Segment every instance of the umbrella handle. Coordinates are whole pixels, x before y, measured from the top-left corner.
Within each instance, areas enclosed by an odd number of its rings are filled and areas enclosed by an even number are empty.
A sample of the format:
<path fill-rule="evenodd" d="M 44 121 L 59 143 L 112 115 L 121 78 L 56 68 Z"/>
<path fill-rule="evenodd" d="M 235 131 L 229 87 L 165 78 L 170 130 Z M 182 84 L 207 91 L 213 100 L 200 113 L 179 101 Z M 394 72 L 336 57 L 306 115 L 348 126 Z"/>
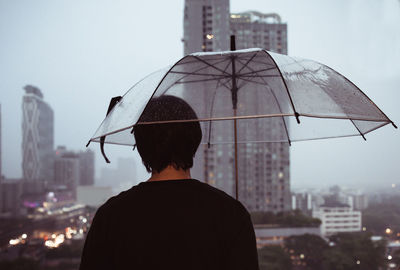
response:
<path fill-rule="evenodd" d="M 122 98 L 121 96 L 119 96 L 111 98 L 107 112 L 106 116 L 110 113 L 115 106 Z M 104 150 L 104 145 L 106 136 L 102 136 L 100 139 L 100 149 L 103 156 L 106 162 L 106 163 L 110 163 L 110 161 L 107 157 Z"/>

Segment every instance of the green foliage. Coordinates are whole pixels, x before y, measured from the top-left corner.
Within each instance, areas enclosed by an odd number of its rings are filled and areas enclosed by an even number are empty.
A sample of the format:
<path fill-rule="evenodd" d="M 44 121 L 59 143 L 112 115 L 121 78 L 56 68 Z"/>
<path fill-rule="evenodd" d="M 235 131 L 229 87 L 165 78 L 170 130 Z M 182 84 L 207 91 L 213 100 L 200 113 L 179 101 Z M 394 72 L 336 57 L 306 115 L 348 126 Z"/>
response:
<path fill-rule="evenodd" d="M 309 268 L 314 269 L 321 269 L 322 264 L 323 260 L 323 254 L 329 247 L 325 240 L 320 237 L 316 235 L 308 234 L 303 234 L 305 235 L 293 236 L 289 237 L 285 239 L 285 246 L 289 251 L 293 251 L 293 254 L 297 256 L 303 255 L 305 257 L 301 260 L 304 260 Z"/>
<path fill-rule="evenodd" d="M 354 260 L 350 255 L 343 252 L 339 249 L 335 248 L 329 248 L 331 249 L 325 251 L 323 255 L 323 261 L 322 265 L 323 265 L 322 269 L 327 270 L 342 270 L 355 269 L 353 268 L 358 266 L 357 265 Z"/>
<path fill-rule="evenodd" d="M 339 269 L 338 265 L 342 267 L 341 269 L 353 269 L 376 270 L 384 266 L 386 262 L 385 257 L 385 248 L 386 244 L 385 241 L 372 242 L 370 233 L 340 233 L 331 237 L 330 239 L 335 245 L 331 248 L 330 252 L 325 254 L 325 261 L 328 262 L 324 265 L 327 270 Z M 335 257 L 335 260 L 334 260 L 330 257 Z M 358 260 L 360 264 L 356 264 Z"/>
<path fill-rule="evenodd" d="M 310 217 L 305 215 L 299 210 L 293 210 L 295 211 L 283 212 L 275 214 L 271 212 L 251 212 L 251 216 L 253 224 L 265 224 L 278 225 L 282 227 L 318 227 L 321 223 L 320 219 Z"/>
<path fill-rule="evenodd" d="M 267 246 L 258 250 L 259 265 L 260 269 L 261 270 L 282 270 L 280 269 L 290 270 L 292 269 L 292 265 L 290 257 L 281 246 Z"/>
<path fill-rule="evenodd" d="M 386 244 L 384 241 L 372 242 L 370 234 L 364 233 L 340 233 L 331 237 L 330 240 L 333 245 L 331 246 L 319 236 L 307 234 L 298 236 L 291 236 L 285 240 L 286 251 L 300 259 L 300 254 L 304 257 L 300 260 L 306 263 L 305 269 L 316 270 L 354 270 L 358 269 L 367 270 L 378 270 L 385 266 L 386 261 L 385 254 L 385 248 Z"/>
<path fill-rule="evenodd" d="M 393 196 L 386 199 L 379 203 L 373 203 L 366 209 L 362 213 L 363 220 L 363 224 L 367 229 L 369 231 L 379 235 L 384 235 L 386 228 L 390 228 L 396 232 L 400 232 L 400 196 Z"/>

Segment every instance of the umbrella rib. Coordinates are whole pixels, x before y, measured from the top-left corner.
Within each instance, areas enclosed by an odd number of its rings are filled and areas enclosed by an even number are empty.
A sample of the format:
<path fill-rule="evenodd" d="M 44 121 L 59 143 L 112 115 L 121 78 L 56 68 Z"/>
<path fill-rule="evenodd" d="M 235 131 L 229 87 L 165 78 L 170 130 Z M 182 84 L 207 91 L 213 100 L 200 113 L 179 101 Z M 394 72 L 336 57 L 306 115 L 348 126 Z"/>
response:
<path fill-rule="evenodd" d="M 183 82 L 179 82 L 183 79 L 189 76 L 190 75 L 192 75 L 192 73 L 185 75 L 180 78 L 176 81 L 174 82 L 164 90 L 164 93 L 169 90 L 172 86 L 178 83 L 185 83 Z M 208 68 L 206 67 L 202 67 L 200 68 L 193 72 L 197 72 L 199 71 Z M 223 60 L 218 62 L 217 63 L 217 64 L 221 63 L 227 60 Z M 216 76 L 223 76 L 221 75 L 213 75 Z M 209 76 L 208 73 L 207 76 Z M 172 67 L 171 70 L 172 72 Z M 193 62 L 195 62 L 194 60 Z M 212 74 L 211 76 L 213 76 Z"/>
<path fill-rule="evenodd" d="M 228 89 L 230 88 L 225 85 L 227 84 L 221 83 L 221 78 L 219 78 L 217 83 L 213 97 L 212 104 L 211 102 L 210 116 L 209 116 L 211 119 L 212 115 L 214 106 L 215 97 L 216 97 L 217 90 L 220 84 Z M 209 130 L 208 142 L 208 146 L 210 146 L 211 134 L 212 125 L 212 121 L 210 119 L 209 123 L 210 123 Z M 228 68 L 230 64 L 229 60 L 227 64 L 225 67 L 224 71 L 226 71 Z M 226 78 L 228 78 L 227 76 Z"/>
<path fill-rule="evenodd" d="M 283 112 L 276 96 L 274 92 L 267 82 L 265 80 L 262 76 L 261 79 L 264 83 L 264 87 L 269 90 L 271 94 L 272 94 L 280 112 L 282 114 Z M 289 145 L 291 145 L 291 141 L 289 135 L 289 133 L 287 127 L 286 122 L 283 116 L 282 119 L 284 126 L 288 141 Z M 247 67 L 251 70 L 252 70 L 250 67 Z M 258 73 L 258 72 L 253 70 L 256 73 Z"/>
<path fill-rule="evenodd" d="M 397 129 L 397 127 L 394 122 L 390 120 L 387 116 L 372 100 L 360 89 L 354 83 L 344 76 L 335 70 L 329 67 L 329 66 L 323 65 L 325 66 L 332 71 L 337 74 L 341 76 L 352 85 L 358 89 L 362 94 L 363 95 L 370 101 L 373 106 L 375 106 L 378 111 L 385 117 L 386 117 L 393 126 L 393 127 Z"/>
<path fill-rule="evenodd" d="M 281 76 L 282 80 L 287 92 L 291 104 L 296 118 L 298 124 L 300 124 L 299 115 L 299 114 L 296 110 L 291 96 L 287 85 L 285 80 L 280 69 L 279 68 L 277 64 L 271 55 L 265 50 L 262 51 L 267 54 L 271 59 L 274 63 Z"/>
<path fill-rule="evenodd" d="M 239 74 L 237 75 L 239 76 L 246 76 L 251 75 L 255 73 L 259 73 L 262 72 L 276 69 L 276 67 L 270 67 L 272 68 L 267 68 L 255 71 L 254 69 L 252 72 L 250 72 Z M 248 66 L 247 68 L 249 68 L 251 70 Z"/>
<path fill-rule="evenodd" d="M 249 75 L 243 75 L 239 76 L 242 77 L 257 78 L 267 78 L 276 77 L 280 77 L 280 75 L 256 75 L 258 76 L 251 74 L 247 74 Z"/>
<path fill-rule="evenodd" d="M 185 78 L 190 75 L 193 75 L 193 72 L 191 73 L 189 73 L 185 76 L 184 76 L 178 80 L 176 81 L 179 81 L 183 79 L 184 78 Z M 205 69 L 208 67 L 202 67 L 194 71 L 195 72 L 197 72 Z M 206 74 L 207 76 L 211 75 L 212 76 L 223 76 L 221 75 L 213 74 L 215 75 L 210 74 Z M 224 60 L 226 59 L 222 60 L 216 63 L 217 64 L 223 63 L 223 62 L 227 60 Z M 196 61 L 190 61 L 193 62 L 198 62 Z M 185 64 L 189 63 L 187 62 L 185 63 L 183 64 Z"/>
<path fill-rule="evenodd" d="M 351 118 L 350 120 L 351 122 L 360 134 L 365 141 L 366 141 L 366 139 L 364 135 L 357 126 Z"/>
<path fill-rule="evenodd" d="M 212 74 L 202 73 L 185 72 L 181 71 L 172 71 L 169 73 L 177 74 L 190 75 L 205 76 L 222 77 L 226 77 L 227 75 Z M 203 70 L 206 67 L 202 67 Z"/>
<path fill-rule="evenodd" d="M 228 76 L 224 76 L 226 77 L 217 78 L 201 79 L 197 80 L 183 81 L 179 81 L 183 79 L 183 78 L 178 80 L 178 81 L 175 82 L 175 84 L 179 84 L 192 83 L 200 82 L 213 81 L 215 80 L 220 81 L 221 79 L 228 78 Z"/>
<path fill-rule="evenodd" d="M 202 59 L 197 56 L 192 56 L 194 57 L 205 64 L 217 70 L 218 71 L 223 73 L 229 76 L 231 76 L 230 74 L 223 70 L 222 70 Z"/>
<path fill-rule="evenodd" d="M 258 53 L 254 53 L 251 58 L 247 60 L 247 61 L 242 67 L 238 72 L 237 70 L 237 74 L 240 75 L 240 73 L 243 69 L 247 67 L 248 65 L 254 58 L 257 54 Z M 241 62 L 238 58 L 237 60 L 240 62 Z"/>

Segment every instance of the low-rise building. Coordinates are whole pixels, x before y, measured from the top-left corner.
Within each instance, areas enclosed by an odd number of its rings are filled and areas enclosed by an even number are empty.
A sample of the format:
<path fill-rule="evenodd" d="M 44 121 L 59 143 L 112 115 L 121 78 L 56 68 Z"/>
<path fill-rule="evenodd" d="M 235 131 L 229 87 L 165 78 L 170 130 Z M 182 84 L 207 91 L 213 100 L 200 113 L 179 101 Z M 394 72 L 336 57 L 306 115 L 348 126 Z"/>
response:
<path fill-rule="evenodd" d="M 349 205 L 336 202 L 332 202 L 330 203 L 326 203 L 320 206 L 315 209 L 313 209 L 312 216 L 321 220 L 321 236 L 327 237 L 333 234 L 341 232 L 356 232 L 361 231 L 362 219 L 361 212 L 353 210 Z"/>

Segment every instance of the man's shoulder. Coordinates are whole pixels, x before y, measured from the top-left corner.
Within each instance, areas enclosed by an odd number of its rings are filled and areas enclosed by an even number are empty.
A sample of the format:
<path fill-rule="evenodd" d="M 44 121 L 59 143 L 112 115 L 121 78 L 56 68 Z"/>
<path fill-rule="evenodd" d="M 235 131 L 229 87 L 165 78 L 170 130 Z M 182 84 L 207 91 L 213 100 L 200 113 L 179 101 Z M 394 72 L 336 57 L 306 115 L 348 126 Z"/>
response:
<path fill-rule="evenodd" d="M 191 179 L 190 182 L 185 183 L 184 187 L 180 186 L 179 188 L 183 188 L 190 192 L 194 195 L 195 194 L 200 195 L 197 197 L 202 197 L 208 204 L 212 204 L 219 208 L 223 208 L 230 212 L 230 211 L 234 211 L 248 216 L 248 212 L 244 206 L 240 202 L 229 195 L 227 193 L 208 184 L 195 179 Z M 107 212 L 111 214 L 115 211 L 121 210 L 128 206 L 133 207 L 132 202 L 136 202 L 136 198 L 142 198 L 150 192 L 155 191 L 154 186 L 149 189 L 149 185 L 143 184 L 139 184 L 134 186 L 128 190 L 122 192 L 117 195 L 110 198 L 99 208 L 99 212 L 107 213 Z"/>
<path fill-rule="evenodd" d="M 240 201 L 237 200 L 223 191 L 208 184 L 198 181 L 200 187 L 201 186 L 204 191 L 208 193 L 207 196 L 209 199 L 213 199 L 222 206 L 224 206 L 228 209 L 234 210 L 235 212 L 239 212 L 240 214 L 249 215 L 248 211 L 247 210 Z"/>

